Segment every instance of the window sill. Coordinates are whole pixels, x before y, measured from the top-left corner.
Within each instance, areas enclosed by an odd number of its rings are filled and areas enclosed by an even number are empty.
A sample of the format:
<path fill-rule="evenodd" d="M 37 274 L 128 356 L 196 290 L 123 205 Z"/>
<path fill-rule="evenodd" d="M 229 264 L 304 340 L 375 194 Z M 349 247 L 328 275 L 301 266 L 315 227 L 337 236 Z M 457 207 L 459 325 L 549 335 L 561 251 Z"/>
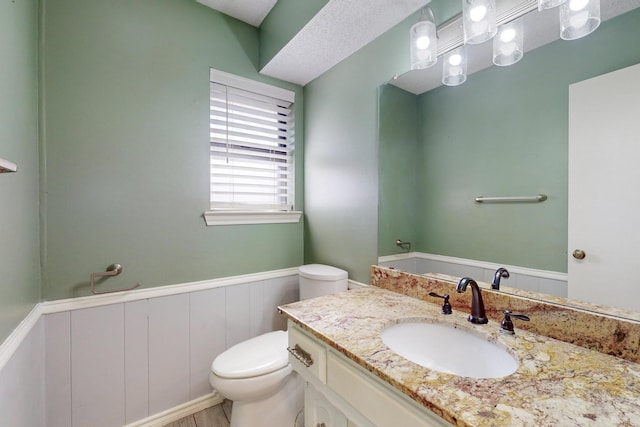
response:
<path fill-rule="evenodd" d="M 203 215 L 207 226 L 226 225 L 257 224 L 286 223 L 298 223 L 303 212 L 299 211 L 291 211 L 287 212 L 273 211 L 206 211 Z"/>

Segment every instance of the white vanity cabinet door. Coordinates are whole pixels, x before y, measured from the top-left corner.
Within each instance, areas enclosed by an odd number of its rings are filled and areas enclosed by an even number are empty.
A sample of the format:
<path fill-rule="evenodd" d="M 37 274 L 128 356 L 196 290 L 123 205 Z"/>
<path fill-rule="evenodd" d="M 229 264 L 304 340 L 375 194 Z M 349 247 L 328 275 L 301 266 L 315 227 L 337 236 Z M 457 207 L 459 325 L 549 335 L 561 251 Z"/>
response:
<path fill-rule="evenodd" d="M 431 427 L 452 426 L 432 412 L 411 399 L 316 338 L 307 333 L 293 322 L 288 321 L 289 348 L 293 349 L 297 345 L 299 349 L 298 357 L 292 354 L 288 357 L 295 370 L 305 381 L 305 427 Z M 309 358 L 313 363 L 308 363 Z"/>
<path fill-rule="evenodd" d="M 311 384 L 307 382 L 305 389 L 305 394 L 304 398 L 305 404 L 305 427 L 343 427 L 354 426 L 348 423 L 347 417 L 328 401 L 325 396 L 321 393 Z"/>
<path fill-rule="evenodd" d="M 426 408 L 421 407 L 416 403 L 410 400 L 399 392 L 375 377 L 363 371 L 363 369 L 336 352 L 329 351 L 327 357 L 327 386 L 347 402 L 358 412 L 366 416 L 369 421 L 377 427 L 431 427 L 449 426 L 451 425 Z"/>
<path fill-rule="evenodd" d="M 314 382 L 318 381 L 324 384 L 326 381 L 326 348 L 324 344 L 312 338 L 303 331 L 297 326 L 290 321 L 288 324 L 288 334 L 289 360 L 295 371 L 299 373 L 307 382 Z"/>

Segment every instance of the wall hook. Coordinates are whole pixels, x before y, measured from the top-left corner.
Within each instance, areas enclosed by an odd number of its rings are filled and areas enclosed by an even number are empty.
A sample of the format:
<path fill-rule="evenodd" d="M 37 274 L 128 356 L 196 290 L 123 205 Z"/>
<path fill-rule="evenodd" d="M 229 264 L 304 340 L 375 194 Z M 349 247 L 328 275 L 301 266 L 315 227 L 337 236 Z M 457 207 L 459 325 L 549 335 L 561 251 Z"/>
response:
<path fill-rule="evenodd" d="M 90 282 L 91 292 L 96 295 L 126 291 L 135 289 L 141 286 L 140 284 L 136 284 L 131 287 L 105 291 L 95 291 L 95 279 L 99 277 L 111 277 L 119 275 L 122 271 L 123 267 L 119 264 L 115 263 L 108 266 L 105 272 L 101 273 L 92 273 L 90 276 Z"/>

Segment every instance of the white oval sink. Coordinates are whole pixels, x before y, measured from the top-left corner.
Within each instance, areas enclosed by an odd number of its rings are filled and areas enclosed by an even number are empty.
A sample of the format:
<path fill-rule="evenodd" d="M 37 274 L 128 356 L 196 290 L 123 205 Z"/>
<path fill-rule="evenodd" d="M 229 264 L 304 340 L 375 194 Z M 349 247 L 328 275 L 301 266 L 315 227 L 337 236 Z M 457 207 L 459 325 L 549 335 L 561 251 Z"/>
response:
<path fill-rule="evenodd" d="M 393 351 L 411 361 L 427 368 L 460 376 L 476 378 L 495 378 L 507 376 L 516 371 L 518 364 L 514 357 L 501 347 L 465 330 L 438 323 L 408 322 L 395 324 L 384 329 L 381 333 L 382 340 Z"/>

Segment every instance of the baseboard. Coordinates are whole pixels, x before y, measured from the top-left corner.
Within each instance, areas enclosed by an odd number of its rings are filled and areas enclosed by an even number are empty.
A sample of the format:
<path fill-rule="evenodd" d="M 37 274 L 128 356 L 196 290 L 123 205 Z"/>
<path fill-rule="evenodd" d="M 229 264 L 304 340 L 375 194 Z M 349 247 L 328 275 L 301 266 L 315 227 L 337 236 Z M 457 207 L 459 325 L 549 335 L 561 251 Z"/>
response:
<path fill-rule="evenodd" d="M 208 408 L 222 403 L 225 399 L 219 393 L 214 391 L 213 393 L 201 397 L 154 415 L 148 417 L 129 424 L 123 427 L 161 427 Z"/>

